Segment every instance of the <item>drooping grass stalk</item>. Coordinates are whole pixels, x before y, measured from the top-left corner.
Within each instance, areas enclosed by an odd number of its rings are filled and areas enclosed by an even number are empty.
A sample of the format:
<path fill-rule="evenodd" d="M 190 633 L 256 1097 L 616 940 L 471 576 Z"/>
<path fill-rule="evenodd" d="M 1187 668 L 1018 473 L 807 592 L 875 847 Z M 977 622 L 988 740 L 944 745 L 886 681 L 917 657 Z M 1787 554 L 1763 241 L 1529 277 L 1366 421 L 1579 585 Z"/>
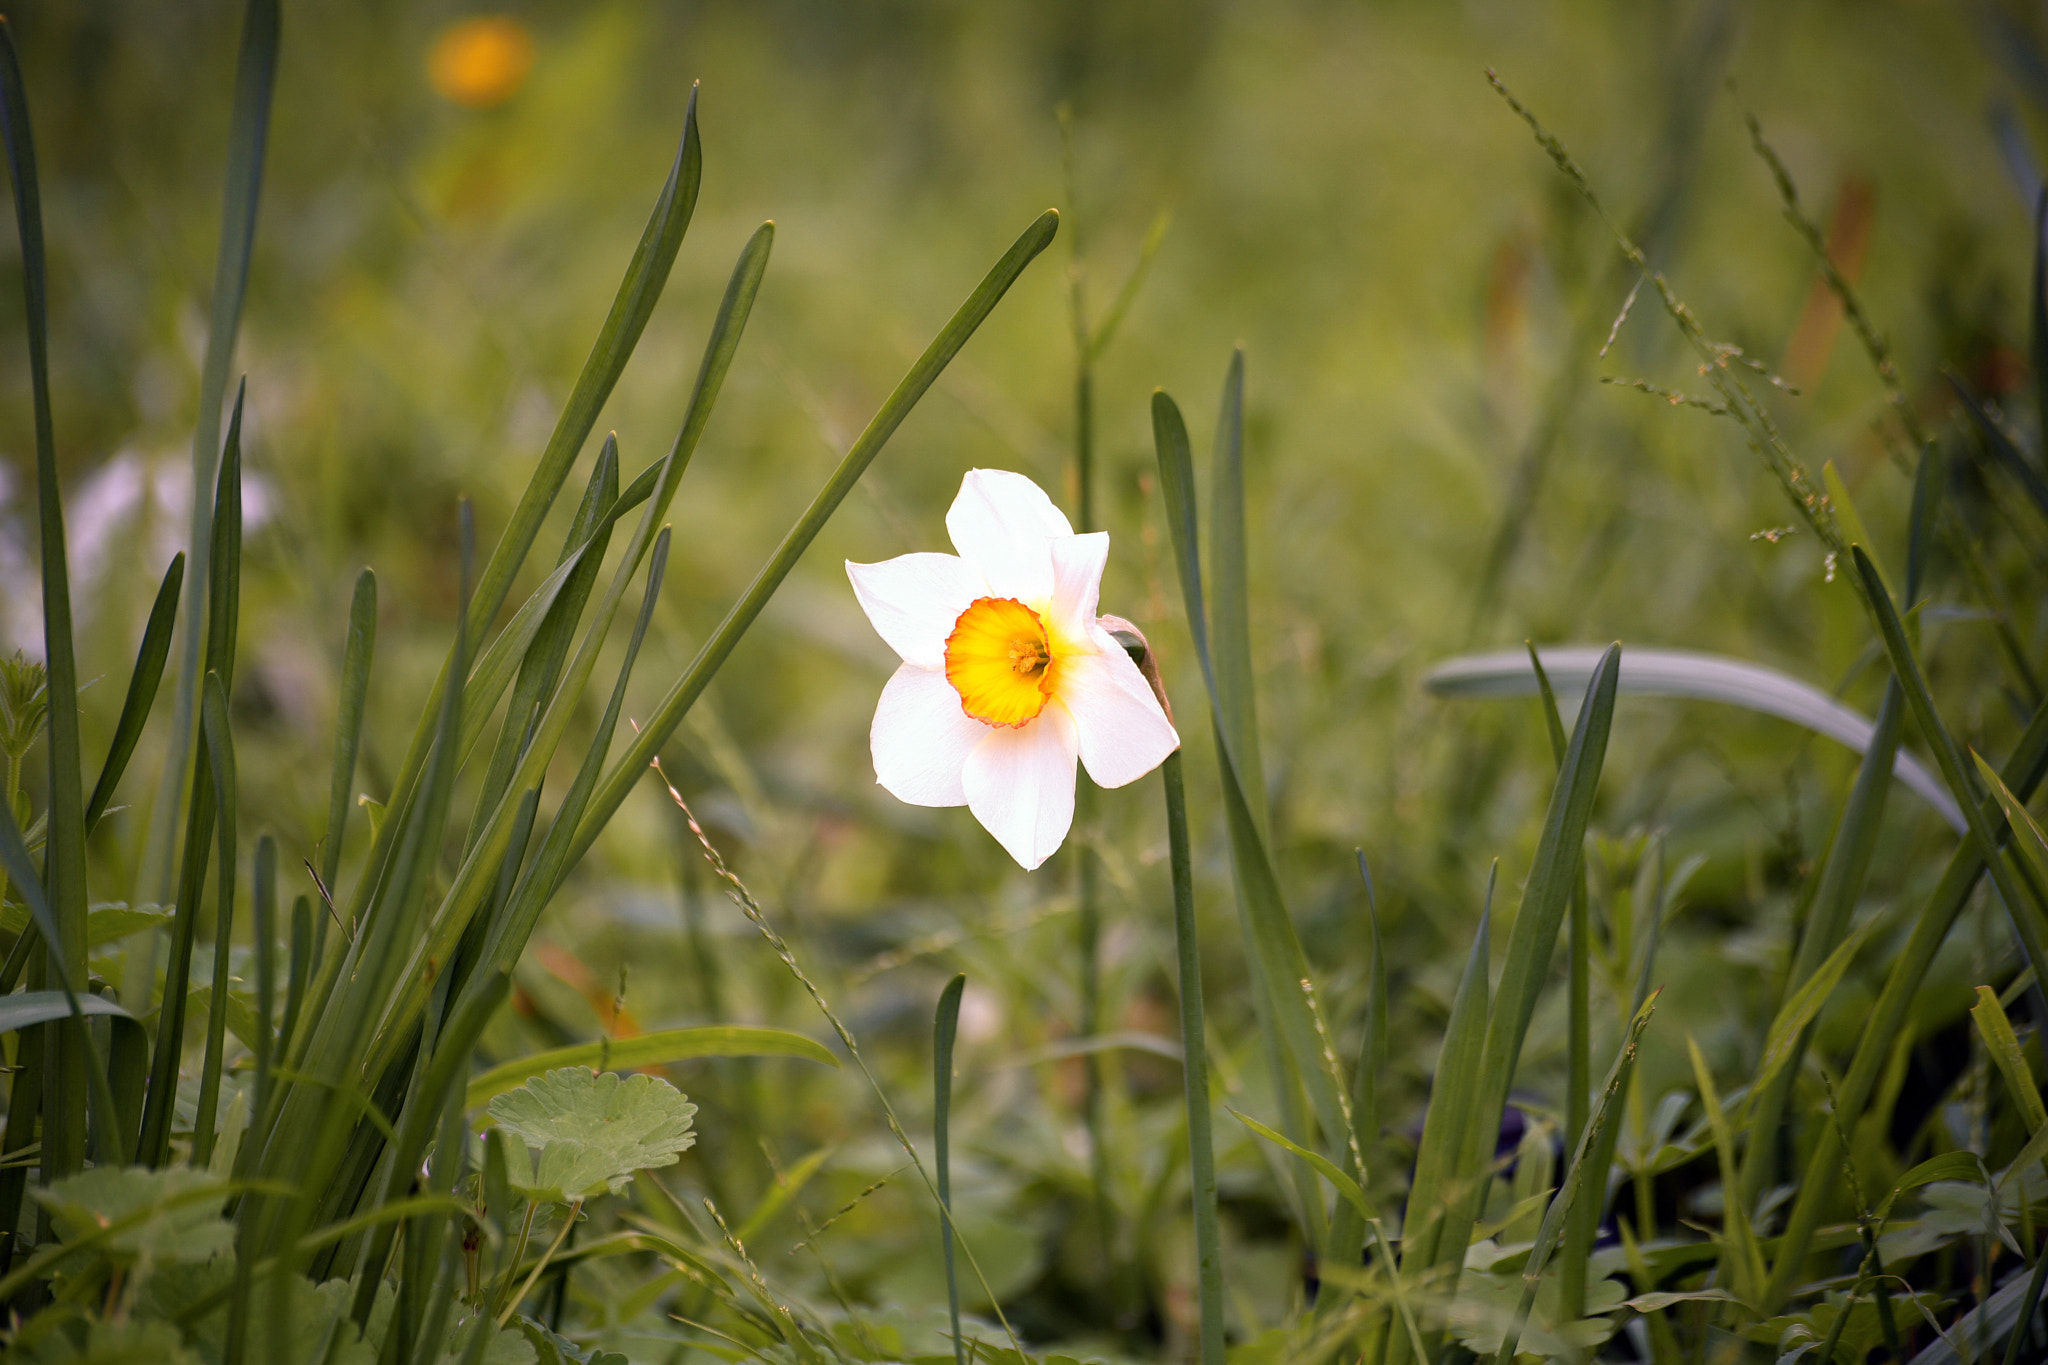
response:
<path fill-rule="evenodd" d="M 1161 765 L 1168 831 L 1180 1007 L 1181 1038 L 1197 1265 L 1201 1365 L 1222 1365 L 1224 1357 L 1223 1285 L 1206 1042 L 1206 1027 L 1181 755 L 1177 748 Z"/>
<path fill-rule="evenodd" d="M 956 974 L 942 991 L 935 1011 L 934 1038 L 934 1157 L 938 1197 L 942 1212 L 940 1222 L 950 1327 L 955 1365 L 966 1365 L 966 1349 L 961 1335 L 959 1297 L 952 1215 L 950 1121 L 953 1058 L 961 1000 L 966 982 L 965 974 Z"/>

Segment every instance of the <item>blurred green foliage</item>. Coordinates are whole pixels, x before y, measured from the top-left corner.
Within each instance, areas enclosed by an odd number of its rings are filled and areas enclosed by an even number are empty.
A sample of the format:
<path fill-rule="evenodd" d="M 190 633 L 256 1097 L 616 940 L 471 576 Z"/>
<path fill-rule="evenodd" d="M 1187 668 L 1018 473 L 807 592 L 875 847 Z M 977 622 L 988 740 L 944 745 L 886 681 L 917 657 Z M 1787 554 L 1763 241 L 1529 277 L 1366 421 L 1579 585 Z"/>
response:
<path fill-rule="evenodd" d="M 295 868 L 319 836 L 347 595 L 365 562 L 384 584 L 372 713 L 409 714 L 428 688 L 457 609 L 455 500 L 472 496 L 488 544 L 524 483 L 666 166 L 692 80 L 702 80 L 704 194 L 668 291 L 606 413 L 628 478 L 667 449 L 731 255 L 763 217 L 778 222 L 778 254 L 704 447 L 675 505 L 671 573 L 628 710 L 658 698 L 990 252 L 1047 202 L 1063 209 L 1062 234 L 904 427 L 671 746 L 667 771 L 906 1095 L 921 1081 L 929 1001 L 952 970 L 967 971 L 956 1137 L 960 1227 L 1027 1336 L 1125 1348 L 1187 1330 L 1185 1233 L 1171 1188 L 1178 1071 L 1140 1046 L 1106 1054 L 1118 1231 L 1105 1274 L 1080 1123 L 1071 853 L 1027 877 L 961 812 L 904 808 L 871 784 L 866 724 L 892 659 L 859 615 L 838 564 L 940 546 L 942 512 L 967 467 L 1014 468 L 1073 498 L 1069 270 L 1100 317 L 1162 210 L 1173 225 L 1095 381 L 1099 517 L 1115 539 L 1103 607 L 1141 623 L 1164 658 L 1191 752 L 1209 749 L 1154 482 L 1146 399 L 1157 384 L 1190 398 L 1198 449 L 1232 343 L 1246 345 L 1252 624 L 1276 850 L 1332 1019 L 1354 1036 L 1363 978 L 1355 844 L 1373 861 L 1394 984 L 1395 1139 L 1412 1133 L 1491 859 L 1526 869 L 1551 771 L 1539 712 L 1427 699 L 1420 671 L 1467 647 L 1606 639 L 1714 650 L 1777 665 L 1873 712 L 1884 675 L 1857 602 L 1730 427 L 1600 379 L 1701 388 L 1651 299 L 1609 338 L 1629 285 L 1607 236 L 1484 84 L 1491 65 L 1556 129 L 1694 311 L 1802 390 L 1772 408 L 1794 447 L 1839 465 L 1880 542 L 1901 545 L 1909 488 L 1876 379 L 1824 296 L 1741 122 L 1753 111 L 1857 276 L 1922 419 L 1963 450 L 1943 367 L 1996 398 L 2022 385 L 2030 207 L 1986 111 L 2002 99 L 2040 129 L 2008 31 L 1992 13 L 1914 4 L 1349 4 L 1310 0 L 1103 4 L 531 3 L 509 11 L 532 41 L 532 69 L 482 108 L 437 93 L 432 53 L 467 7 L 380 2 L 290 6 L 243 342 L 251 535 L 244 568 L 241 798 Z M 56 414 L 81 584 L 81 677 L 122 676 L 177 533 L 216 233 L 236 5 L 34 5 L 13 16 L 36 109 L 50 247 Z M 1589 873 L 1625 889 L 1650 829 L 1669 830 L 1671 866 L 1704 854 L 1666 948 L 1667 992 L 1642 1065 L 1646 1095 L 1690 1084 L 1682 1037 L 1740 1068 L 1773 1006 L 1798 883 L 1819 857 L 1854 759 L 1780 723 L 1684 703 L 1633 701 L 1618 710 Z M 791 981 L 699 869 L 678 815 L 652 783 L 625 808 L 544 923 L 486 1051 L 498 1060 L 632 1026 L 816 1022 Z M 905 1326 L 943 1296 L 935 1228 L 852 1080 L 771 1062 L 693 1063 L 677 1072 L 717 1122 L 676 1170 L 734 1212 L 820 1145 L 834 1155 L 756 1244 L 778 1276 L 905 1309 Z M 1172 1032 L 1164 833 L 1147 787 L 1096 801 L 1106 889 L 1105 1026 L 1128 1036 Z M 1247 1134 L 1221 1134 L 1235 1329 L 1250 1337 L 1299 1294 L 1276 1170 Z M 2008 747 L 2021 692 L 1954 571 L 1937 572 L 1923 630 L 1952 728 L 1982 752 Z M 1220 1081 L 1262 1100 L 1207 761 L 1191 769 Z M 34 643 L 27 385 L 0 386 L 0 647 Z M 1949 490 L 2006 577 L 2040 571 L 2038 526 L 1962 460 Z M 1951 836 L 1903 794 L 1893 799 L 1869 894 L 1880 902 L 1926 887 Z M 1989 929 L 1952 942 L 1921 1005 L 1927 1032 L 1962 1019 L 1972 983 L 2013 968 Z M 1822 1049 L 1851 1043 L 1876 979 L 1853 971 L 1820 1022 Z M 108 818 L 92 851 L 119 878 L 139 857 L 146 802 Z M 1523 1073 L 1537 1091 L 1562 1073 L 1562 1008 L 1543 1005 Z M 357 785 L 381 802 L 407 732 L 372 722 Z M 595 1262 L 569 1290 L 594 1328 L 628 1287 Z M 88 748 L 105 743 L 119 696 L 87 693 Z M 26 374 L 19 330 L 0 327 L 0 374 Z M 2011 623 L 2039 660 L 2048 616 Z M 1054 111 L 1072 107 L 1071 167 Z"/>

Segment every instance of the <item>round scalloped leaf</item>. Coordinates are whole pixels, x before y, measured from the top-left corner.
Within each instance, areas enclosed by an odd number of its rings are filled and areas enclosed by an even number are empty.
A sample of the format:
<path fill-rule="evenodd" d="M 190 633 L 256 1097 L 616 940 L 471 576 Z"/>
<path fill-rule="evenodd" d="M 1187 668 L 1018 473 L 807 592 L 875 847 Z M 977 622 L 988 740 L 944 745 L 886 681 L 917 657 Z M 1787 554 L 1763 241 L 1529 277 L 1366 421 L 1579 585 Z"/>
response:
<path fill-rule="evenodd" d="M 227 1188 L 207 1172 L 190 1168 L 96 1167 L 32 1193 L 47 1208 L 63 1241 L 72 1242 L 119 1223 L 128 1225 L 99 1239 L 96 1249 L 113 1260 L 131 1260 L 146 1256 L 155 1262 L 202 1261 L 230 1247 L 233 1227 L 220 1216 Z M 218 1198 L 205 1197 L 207 1189 L 218 1190 Z"/>
<path fill-rule="evenodd" d="M 521 1181 L 515 1172 L 512 1183 L 532 1198 L 568 1202 L 604 1192 L 618 1193 L 636 1172 L 671 1164 L 695 1142 L 691 1121 L 697 1107 L 666 1080 L 643 1074 L 622 1078 L 615 1072 L 594 1073 L 583 1067 L 553 1069 L 490 1101 L 487 1111 L 500 1128 L 522 1140 L 537 1156 L 531 1181 Z"/>

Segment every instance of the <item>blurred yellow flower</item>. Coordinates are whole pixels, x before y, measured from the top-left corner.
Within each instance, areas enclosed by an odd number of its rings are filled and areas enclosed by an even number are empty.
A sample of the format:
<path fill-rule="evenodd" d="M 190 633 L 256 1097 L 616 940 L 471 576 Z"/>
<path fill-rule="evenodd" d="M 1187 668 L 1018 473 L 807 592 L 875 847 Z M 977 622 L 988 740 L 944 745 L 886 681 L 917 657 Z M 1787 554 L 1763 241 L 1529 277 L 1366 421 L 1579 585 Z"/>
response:
<path fill-rule="evenodd" d="M 436 91 L 452 102 L 474 109 L 487 109 L 503 103 L 521 88 L 534 65 L 535 51 L 531 34 L 523 22 L 508 15 L 489 15 L 461 21 L 445 29 L 435 43 L 428 59 L 429 76 Z"/>

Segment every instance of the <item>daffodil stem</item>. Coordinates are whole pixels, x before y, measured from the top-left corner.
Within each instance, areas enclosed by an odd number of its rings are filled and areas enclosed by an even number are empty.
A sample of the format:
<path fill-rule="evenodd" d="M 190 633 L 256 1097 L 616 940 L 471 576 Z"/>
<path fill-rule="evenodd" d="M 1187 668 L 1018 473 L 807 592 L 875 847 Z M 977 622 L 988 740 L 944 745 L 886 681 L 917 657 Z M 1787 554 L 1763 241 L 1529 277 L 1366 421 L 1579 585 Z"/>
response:
<path fill-rule="evenodd" d="M 1219 1230 L 1200 959 L 1194 910 L 1190 847 L 1180 751 L 1169 754 L 1160 768 L 1166 801 L 1177 957 L 1197 1272 L 1201 1365 L 1222 1365 L 1224 1358 L 1223 1304 Z"/>

